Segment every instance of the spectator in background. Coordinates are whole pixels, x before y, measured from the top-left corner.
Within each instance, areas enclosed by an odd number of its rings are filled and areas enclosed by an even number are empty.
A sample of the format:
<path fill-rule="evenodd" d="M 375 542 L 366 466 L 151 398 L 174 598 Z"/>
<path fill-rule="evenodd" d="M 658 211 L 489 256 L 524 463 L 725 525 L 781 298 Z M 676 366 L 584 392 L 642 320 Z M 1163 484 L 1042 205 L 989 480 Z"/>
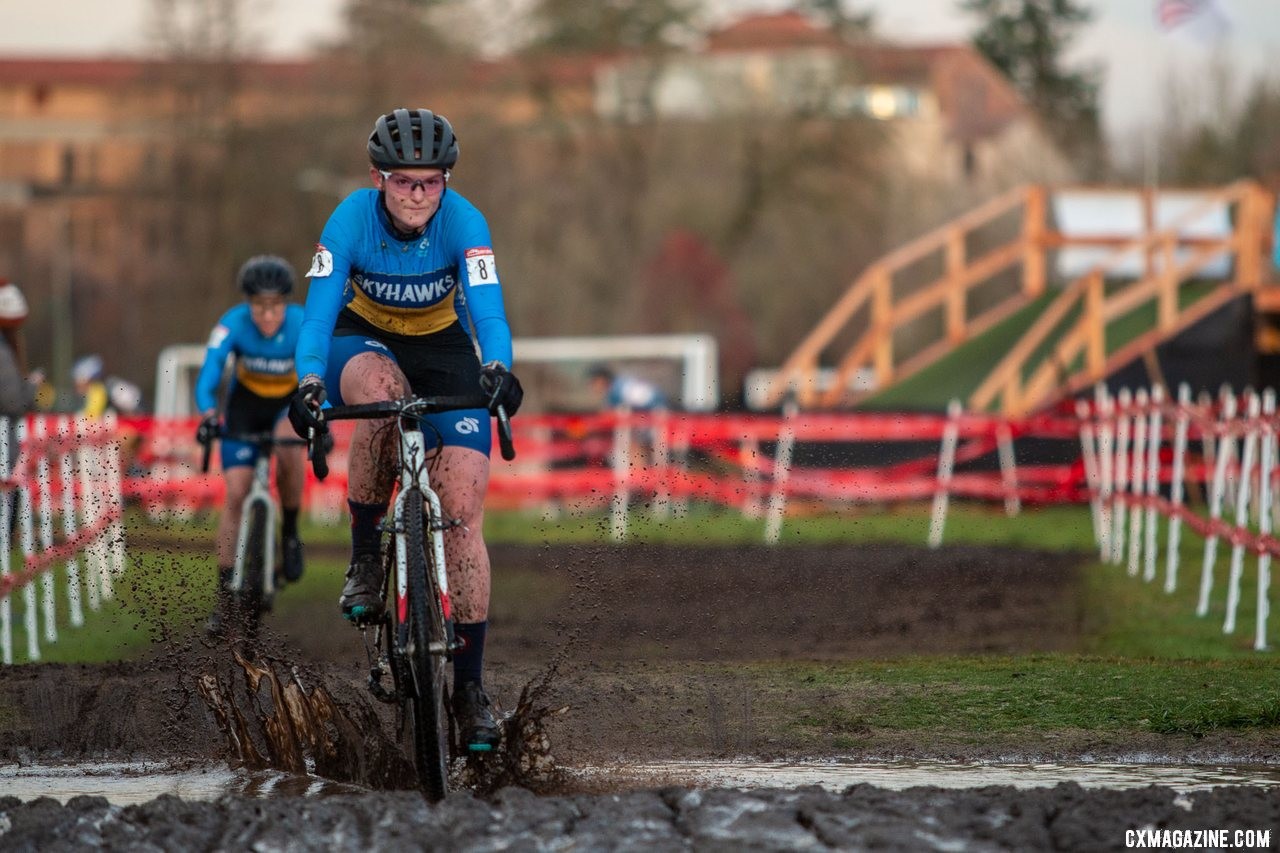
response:
<path fill-rule="evenodd" d="M 0 415 L 5 418 L 9 441 L 2 474 L 6 476 L 13 473 L 13 466 L 18 460 L 18 422 L 35 404 L 36 390 L 27 381 L 26 351 L 23 346 L 22 326 L 27 320 L 27 302 L 17 285 L 5 278 L 0 278 Z M 10 534 L 17 519 L 14 509 L 17 505 L 18 491 L 8 491 Z"/>
<path fill-rule="evenodd" d="M 34 390 L 34 410 L 38 412 L 52 412 L 56 406 L 57 398 L 57 390 L 49 380 L 44 368 L 36 368 L 28 375 L 28 382 Z"/>
<path fill-rule="evenodd" d="M 589 370 L 588 375 L 592 388 L 605 408 L 616 408 L 625 407 L 632 411 L 650 411 L 666 407 L 666 398 L 660 389 L 649 381 L 630 375 L 618 374 L 607 365 L 597 364 Z"/>
<path fill-rule="evenodd" d="M 109 391 L 103 377 L 103 359 L 95 353 L 81 357 L 72 366 L 72 377 L 76 394 L 80 399 L 80 405 L 77 414 L 93 418 L 101 417 L 106 411 L 110 403 Z"/>
<path fill-rule="evenodd" d="M 587 372 L 591 386 L 604 409 L 643 413 L 665 410 L 666 399 L 660 388 L 652 382 L 632 375 L 617 373 L 606 364 L 597 364 Z M 611 453 L 611 464 L 617 464 L 625 458 L 627 464 L 634 468 L 642 468 L 658 454 L 656 429 L 643 424 L 627 431 L 632 439 L 628 444 L 628 451 L 621 457 Z"/>
<path fill-rule="evenodd" d="M 0 416 L 8 419 L 10 429 L 5 473 L 12 471 L 18 455 L 18 445 L 16 431 L 17 421 L 30 411 L 34 403 L 34 389 L 26 379 L 25 350 L 22 329 L 28 314 L 28 305 L 18 285 L 0 277 Z"/>

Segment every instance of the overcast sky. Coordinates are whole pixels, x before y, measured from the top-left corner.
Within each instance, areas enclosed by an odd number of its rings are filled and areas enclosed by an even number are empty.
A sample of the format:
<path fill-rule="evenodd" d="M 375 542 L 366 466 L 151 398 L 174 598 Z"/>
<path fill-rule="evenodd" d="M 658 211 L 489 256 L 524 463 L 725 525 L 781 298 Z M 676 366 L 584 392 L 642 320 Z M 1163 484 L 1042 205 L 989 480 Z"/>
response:
<path fill-rule="evenodd" d="M 1071 56 L 1074 60 L 1101 64 L 1105 67 L 1104 120 L 1112 135 L 1124 135 L 1160 114 L 1171 77 L 1193 82 L 1213 55 L 1228 56 L 1242 82 L 1264 73 L 1280 78 L 1280 0 L 1217 0 L 1232 20 L 1226 38 L 1212 44 L 1161 32 L 1154 23 L 1155 0 L 1086 0 L 1095 10 L 1095 21 L 1082 35 Z M 49 4 L 24 0 L 0 0 L 0 55 L 98 55 L 137 52 L 144 46 L 144 27 L 151 0 L 58 0 Z M 320 38 L 334 34 L 339 24 L 339 12 L 344 0 L 248 0 L 256 18 L 252 27 L 266 49 L 277 56 L 301 55 Z M 873 9 L 882 35 L 912 41 L 964 41 L 973 28 L 973 21 L 957 11 L 958 0 L 850 0 L 854 9 Z M 786 7 L 786 0 L 715 0 L 724 15 Z"/>

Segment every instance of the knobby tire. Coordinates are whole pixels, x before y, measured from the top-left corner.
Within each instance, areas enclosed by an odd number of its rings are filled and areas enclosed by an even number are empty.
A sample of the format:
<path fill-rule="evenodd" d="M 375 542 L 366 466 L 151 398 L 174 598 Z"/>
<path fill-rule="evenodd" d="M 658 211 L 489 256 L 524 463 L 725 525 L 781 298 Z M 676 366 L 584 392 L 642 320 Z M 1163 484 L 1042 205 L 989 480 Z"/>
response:
<path fill-rule="evenodd" d="M 244 574 L 240 593 L 239 610 L 246 629 L 251 635 L 256 633 L 264 603 L 265 572 L 273 570 L 272 562 L 264 552 L 267 535 L 267 507 L 255 500 L 248 508 L 248 516 L 245 523 L 249 524 L 244 557 Z"/>
<path fill-rule="evenodd" d="M 431 562 L 427 556 L 422 493 L 411 489 L 404 499 L 404 520 L 408 578 L 407 649 L 414 693 L 407 701 L 409 706 L 407 717 L 410 724 L 420 787 L 429 801 L 440 801 L 447 792 L 449 752 L 449 723 L 445 703 L 446 656 L 429 652 L 429 643 L 445 644 L 446 640 L 439 596 L 434 593 L 435 585 L 430 576 Z"/>

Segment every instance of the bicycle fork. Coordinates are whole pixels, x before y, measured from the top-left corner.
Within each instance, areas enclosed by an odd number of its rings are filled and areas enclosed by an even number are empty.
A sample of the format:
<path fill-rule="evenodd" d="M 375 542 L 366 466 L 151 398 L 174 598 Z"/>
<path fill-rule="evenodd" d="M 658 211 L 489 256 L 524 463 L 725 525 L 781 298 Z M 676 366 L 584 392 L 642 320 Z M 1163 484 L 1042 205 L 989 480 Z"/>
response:
<path fill-rule="evenodd" d="M 265 512 L 265 529 L 263 533 L 263 562 L 262 593 L 264 601 L 270 601 L 275 591 L 275 558 L 277 510 L 269 491 L 269 458 L 265 459 L 260 456 L 256 462 L 253 483 L 241 509 L 241 522 L 238 528 L 233 571 L 230 586 L 230 592 L 239 593 L 245 589 L 245 568 L 247 559 L 251 526 L 249 522 L 253 506 L 261 502 Z"/>

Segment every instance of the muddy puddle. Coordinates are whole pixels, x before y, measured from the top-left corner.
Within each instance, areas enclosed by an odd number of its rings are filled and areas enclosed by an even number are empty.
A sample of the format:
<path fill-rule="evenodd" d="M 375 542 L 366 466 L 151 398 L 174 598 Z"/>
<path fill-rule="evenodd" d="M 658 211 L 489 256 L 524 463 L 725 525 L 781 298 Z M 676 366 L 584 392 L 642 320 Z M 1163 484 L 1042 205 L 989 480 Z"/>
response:
<path fill-rule="evenodd" d="M 968 789 L 995 785 L 1026 789 L 1073 783 L 1085 788 L 1122 790 L 1157 785 L 1183 793 L 1225 786 L 1250 786 L 1280 789 L 1280 766 L 1180 766 L 1140 763 L 1053 763 L 1013 764 L 978 762 L 895 761 L 852 763 L 825 760 L 757 763 L 730 761 L 673 761 L 628 764 L 622 767 L 584 767 L 567 772 L 587 780 L 625 781 L 636 786 L 670 784 L 737 789 L 818 787 L 837 792 L 861 783 L 896 792 L 917 787 Z"/>
<path fill-rule="evenodd" d="M 348 793 L 364 793 L 367 789 L 314 776 L 267 770 L 250 771 L 229 769 L 225 764 L 183 768 L 137 762 L 105 762 L 50 765 L 0 766 L 0 792 L 24 801 L 47 797 L 63 802 L 78 796 L 102 797 L 116 805 L 140 804 L 168 794 L 188 800 L 207 801 L 230 795 L 263 798 L 290 797 L 318 797 Z"/>
<path fill-rule="evenodd" d="M 1280 793 L 1280 766 L 1179 766 L 1148 764 L 1064 763 L 1012 764 L 931 762 L 927 761 L 847 763 L 823 760 L 802 762 L 680 761 L 561 768 L 562 778 L 572 788 L 574 780 L 596 789 L 658 788 L 673 785 L 741 790 L 819 787 L 836 793 L 855 785 L 869 785 L 892 792 L 922 787 L 959 790 L 1001 785 L 1018 789 L 1045 788 L 1071 782 L 1083 788 L 1121 790 L 1158 785 L 1183 794 L 1227 786 L 1265 787 Z M 229 795 L 266 799 L 370 793 L 369 788 L 312 775 L 259 769 L 229 768 L 224 764 L 183 767 L 135 762 L 81 763 L 69 764 L 0 766 L 0 791 L 27 802 L 44 796 L 65 802 L 78 795 L 99 796 L 116 805 L 133 805 L 168 794 L 190 801 L 212 801 Z"/>

